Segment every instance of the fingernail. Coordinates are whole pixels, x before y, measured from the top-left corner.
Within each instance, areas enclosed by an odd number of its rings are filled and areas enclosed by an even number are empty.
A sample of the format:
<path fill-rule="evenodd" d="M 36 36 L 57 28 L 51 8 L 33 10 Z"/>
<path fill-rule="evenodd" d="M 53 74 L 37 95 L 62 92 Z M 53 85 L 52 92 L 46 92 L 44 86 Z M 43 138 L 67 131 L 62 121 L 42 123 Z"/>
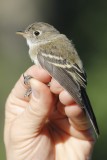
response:
<path fill-rule="evenodd" d="M 40 98 L 40 94 L 39 91 L 35 90 L 37 89 L 32 89 L 32 93 L 35 98 L 39 99 Z"/>
<path fill-rule="evenodd" d="M 30 82 L 32 90 L 32 94 L 35 98 L 39 99 L 40 97 L 40 92 L 38 87 L 39 87 L 38 83 L 39 82 L 33 79 L 31 79 Z"/>

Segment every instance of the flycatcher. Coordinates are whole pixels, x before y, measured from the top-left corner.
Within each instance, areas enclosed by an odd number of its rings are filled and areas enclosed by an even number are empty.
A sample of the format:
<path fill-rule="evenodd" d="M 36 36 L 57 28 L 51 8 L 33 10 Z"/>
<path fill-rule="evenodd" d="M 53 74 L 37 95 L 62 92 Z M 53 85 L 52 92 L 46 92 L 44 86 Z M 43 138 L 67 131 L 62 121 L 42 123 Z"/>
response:
<path fill-rule="evenodd" d="M 19 34 L 26 38 L 28 46 L 29 46 L 29 54 L 32 61 L 37 65 L 41 65 L 44 69 L 48 71 L 51 76 L 57 81 L 58 81 L 61 86 L 72 96 L 77 104 L 83 109 L 84 109 L 96 134 L 97 138 L 99 134 L 99 131 L 95 116 L 88 97 L 86 91 L 87 79 L 86 74 L 84 70 L 82 62 L 71 40 L 70 40 L 63 34 L 62 34 L 56 29 L 52 26 L 46 23 L 40 22 L 35 22 L 27 27 L 23 32 L 20 31 L 16 33 Z"/>

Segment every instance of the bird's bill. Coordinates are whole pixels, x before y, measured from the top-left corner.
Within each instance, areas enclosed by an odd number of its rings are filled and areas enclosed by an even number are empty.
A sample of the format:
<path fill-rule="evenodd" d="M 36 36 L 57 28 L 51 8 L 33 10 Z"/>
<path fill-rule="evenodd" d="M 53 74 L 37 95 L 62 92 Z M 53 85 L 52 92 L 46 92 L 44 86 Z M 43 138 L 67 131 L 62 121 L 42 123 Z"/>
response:
<path fill-rule="evenodd" d="M 26 33 L 22 31 L 18 31 L 15 33 L 24 37 L 26 37 Z"/>

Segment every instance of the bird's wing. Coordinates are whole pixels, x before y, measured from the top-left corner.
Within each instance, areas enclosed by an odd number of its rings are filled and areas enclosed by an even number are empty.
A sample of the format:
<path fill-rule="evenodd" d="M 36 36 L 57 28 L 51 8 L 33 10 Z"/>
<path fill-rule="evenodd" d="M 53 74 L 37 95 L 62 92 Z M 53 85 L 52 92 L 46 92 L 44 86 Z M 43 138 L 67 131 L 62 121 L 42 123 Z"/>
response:
<path fill-rule="evenodd" d="M 61 86 L 66 90 L 67 90 L 69 94 L 73 97 L 77 104 L 78 103 L 86 112 L 86 113 L 88 116 L 95 132 L 98 138 L 99 132 L 99 131 L 96 120 L 94 113 L 92 108 L 88 97 L 85 88 L 85 86 L 87 82 L 86 80 L 86 76 L 85 72 L 81 71 L 81 70 L 77 64 L 73 64 L 70 68 L 70 66 L 66 64 L 66 60 L 61 59 L 63 58 L 55 57 L 54 55 L 54 58 L 50 56 L 48 56 L 44 53 L 39 53 L 37 56 L 37 58 L 40 64 L 44 69 L 48 71 L 51 76 L 57 81 L 58 81 Z"/>
<path fill-rule="evenodd" d="M 74 68 L 73 69 L 68 66 L 67 65 L 65 61 L 66 60 L 60 59 L 59 60 L 57 56 L 56 59 L 54 55 L 54 58 L 52 58 L 48 56 L 43 53 L 39 53 L 37 56 L 37 58 L 40 64 L 44 69 L 48 71 L 51 76 L 57 81 L 58 81 L 61 86 L 70 93 L 70 94 L 81 107 L 83 107 L 83 101 L 81 95 L 81 91 L 80 87 L 81 89 L 79 82 L 77 82 L 77 78 L 75 81 L 75 77 Z M 78 79 L 83 81 L 81 77 L 82 77 L 82 72 Z M 85 86 L 85 83 L 84 84 Z"/>

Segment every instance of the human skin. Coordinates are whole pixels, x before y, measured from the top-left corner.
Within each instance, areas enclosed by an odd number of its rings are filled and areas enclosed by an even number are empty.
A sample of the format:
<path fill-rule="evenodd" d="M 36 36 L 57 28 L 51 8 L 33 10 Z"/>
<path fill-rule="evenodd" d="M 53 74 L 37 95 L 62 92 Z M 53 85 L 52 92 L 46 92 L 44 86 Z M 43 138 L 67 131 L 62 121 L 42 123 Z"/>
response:
<path fill-rule="evenodd" d="M 92 129 L 86 116 L 84 110 L 79 107 L 74 101 L 72 97 L 44 70 L 40 67 L 32 66 L 26 71 L 24 75 L 29 75 L 33 77 L 29 82 L 32 89 L 32 94 L 28 97 L 24 97 L 25 93 L 29 86 L 24 84 L 24 80 L 22 75 L 12 90 L 7 100 L 5 110 L 5 122 L 4 139 L 6 151 L 7 160 L 88 160 L 90 157 L 94 147 L 95 139 L 93 138 Z M 47 85 L 50 81 L 50 87 Z"/>

